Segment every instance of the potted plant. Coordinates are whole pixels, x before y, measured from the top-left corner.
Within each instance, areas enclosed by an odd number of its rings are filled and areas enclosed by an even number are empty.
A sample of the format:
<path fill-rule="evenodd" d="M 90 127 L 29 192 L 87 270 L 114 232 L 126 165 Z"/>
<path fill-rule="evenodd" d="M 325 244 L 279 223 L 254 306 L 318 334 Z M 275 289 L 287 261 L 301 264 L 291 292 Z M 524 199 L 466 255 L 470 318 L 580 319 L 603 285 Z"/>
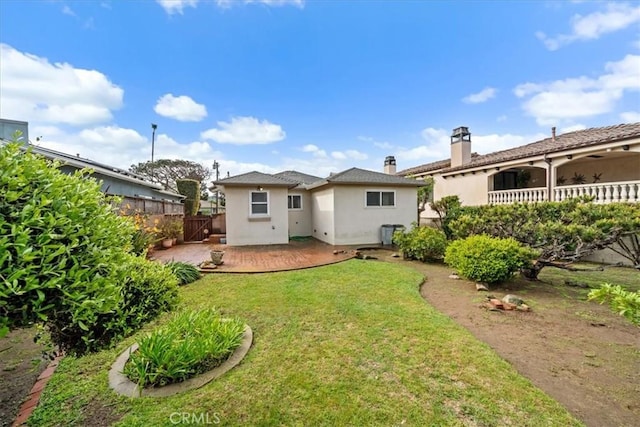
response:
<path fill-rule="evenodd" d="M 174 224 L 175 220 L 171 217 L 165 216 L 159 221 L 158 226 L 158 234 L 161 239 L 161 243 L 163 248 L 168 248 L 172 247 L 173 243 L 173 238 L 174 234 L 177 237 L 175 230 L 176 226 Z"/>
<path fill-rule="evenodd" d="M 180 218 L 173 218 L 169 227 L 168 234 L 170 238 L 171 236 L 172 241 L 172 245 L 176 245 L 177 243 L 178 238 L 179 238 L 183 231 L 183 224 Z"/>

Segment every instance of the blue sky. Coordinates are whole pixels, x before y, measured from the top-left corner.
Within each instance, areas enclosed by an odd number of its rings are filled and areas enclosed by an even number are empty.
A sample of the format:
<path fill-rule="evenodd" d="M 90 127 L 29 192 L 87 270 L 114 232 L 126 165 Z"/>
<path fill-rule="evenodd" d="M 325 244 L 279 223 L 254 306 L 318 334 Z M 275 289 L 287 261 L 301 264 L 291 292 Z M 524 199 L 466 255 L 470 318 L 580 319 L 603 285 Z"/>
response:
<path fill-rule="evenodd" d="M 210 166 L 217 159 L 223 176 L 257 170 L 270 173 L 291 169 L 322 176 L 354 166 L 381 171 L 384 157 L 394 154 L 401 169 L 449 157 L 449 136 L 454 126 L 470 127 L 473 151 L 485 153 L 532 142 L 549 135 L 551 126 L 557 126 L 559 133 L 590 127 L 640 121 L 640 6 L 639 2 L 523 1 L 430 1 L 246 0 L 32 1 L 2 0 L 0 7 L 0 117 L 30 122 L 30 139 L 38 144 L 125 168 L 151 157 L 151 123 L 157 123 L 155 158 L 184 158 Z"/>

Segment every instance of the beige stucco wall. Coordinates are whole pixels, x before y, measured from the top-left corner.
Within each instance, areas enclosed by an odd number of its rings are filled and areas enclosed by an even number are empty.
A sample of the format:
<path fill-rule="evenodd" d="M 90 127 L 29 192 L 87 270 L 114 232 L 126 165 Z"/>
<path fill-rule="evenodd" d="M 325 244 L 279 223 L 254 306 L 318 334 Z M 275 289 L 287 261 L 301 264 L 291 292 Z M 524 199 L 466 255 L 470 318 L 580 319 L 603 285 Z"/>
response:
<path fill-rule="evenodd" d="M 312 206 L 310 193 L 305 190 L 295 189 L 289 191 L 289 195 L 302 195 L 302 210 L 288 210 L 288 218 L 289 236 L 311 236 L 313 232 L 312 219 Z"/>
<path fill-rule="evenodd" d="M 227 244 L 235 246 L 269 244 L 288 244 L 288 219 L 287 198 L 288 190 L 284 188 L 273 188 L 267 187 L 263 189 L 269 193 L 269 215 L 265 217 L 250 217 L 250 191 L 255 191 L 255 187 L 226 187 L 225 191 L 226 199 L 226 224 Z"/>
<path fill-rule="evenodd" d="M 371 244 L 379 244 L 381 240 L 380 228 L 384 224 L 403 224 L 408 230 L 412 223 L 417 220 L 417 189 L 413 187 L 403 187 L 351 186 L 342 185 L 334 187 L 335 213 L 335 235 L 333 244 L 338 245 Z M 365 207 L 365 193 L 372 190 L 395 191 L 396 207 Z"/>
<path fill-rule="evenodd" d="M 334 193 L 333 188 L 324 188 L 322 189 L 313 191 L 311 196 L 312 216 L 312 223 L 313 225 L 312 236 L 320 240 L 330 244 L 335 244 L 334 221 Z"/>

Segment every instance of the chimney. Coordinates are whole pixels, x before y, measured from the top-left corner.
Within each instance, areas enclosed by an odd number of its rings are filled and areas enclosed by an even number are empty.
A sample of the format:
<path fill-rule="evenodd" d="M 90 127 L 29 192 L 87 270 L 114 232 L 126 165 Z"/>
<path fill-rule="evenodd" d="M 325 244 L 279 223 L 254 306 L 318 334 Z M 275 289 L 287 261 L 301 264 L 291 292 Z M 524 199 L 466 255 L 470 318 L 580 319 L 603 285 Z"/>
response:
<path fill-rule="evenodd" d="M 451 167 L 456 167 L 468 164 L 471 160 L 471 135 L 467 127 L 459 127 L 454 129 L 451 138 Z"/>
<path fill-rule="evenodd" d="M 384 165 L 384 172 L 385 174 L 394 175 L 396 174 L 396 161 L 394 156 L 388 156 L 385 158 Z"/>
<path fill-rule="evenodd" d="M 556 140 L 556 128 L 555 126 L 551 128 L 552 136 L 552 142 L 555 142 Z"/>

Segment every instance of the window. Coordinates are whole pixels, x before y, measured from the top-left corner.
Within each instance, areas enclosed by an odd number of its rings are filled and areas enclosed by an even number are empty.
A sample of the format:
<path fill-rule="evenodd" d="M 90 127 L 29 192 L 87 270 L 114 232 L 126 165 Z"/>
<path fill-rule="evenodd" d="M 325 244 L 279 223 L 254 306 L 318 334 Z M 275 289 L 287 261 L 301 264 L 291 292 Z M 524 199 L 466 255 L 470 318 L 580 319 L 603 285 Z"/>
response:
<path fill-rule="evenodd" d="M 302 197 L 301 195 L 291 194 L 293 195 L 288 195 L 288 209 L 293 210 L 302 210 Z"/>
<path fill-rule="evenodd" d="M 250 206 L 250 215 L 268 215 L 268 193 L 265 191 L 255 191 L 251 193 Z"/>
<path fill-rule="evenodd" d="M 366 191 L 366 207 L 395 207 L 395 191 Z"/>

